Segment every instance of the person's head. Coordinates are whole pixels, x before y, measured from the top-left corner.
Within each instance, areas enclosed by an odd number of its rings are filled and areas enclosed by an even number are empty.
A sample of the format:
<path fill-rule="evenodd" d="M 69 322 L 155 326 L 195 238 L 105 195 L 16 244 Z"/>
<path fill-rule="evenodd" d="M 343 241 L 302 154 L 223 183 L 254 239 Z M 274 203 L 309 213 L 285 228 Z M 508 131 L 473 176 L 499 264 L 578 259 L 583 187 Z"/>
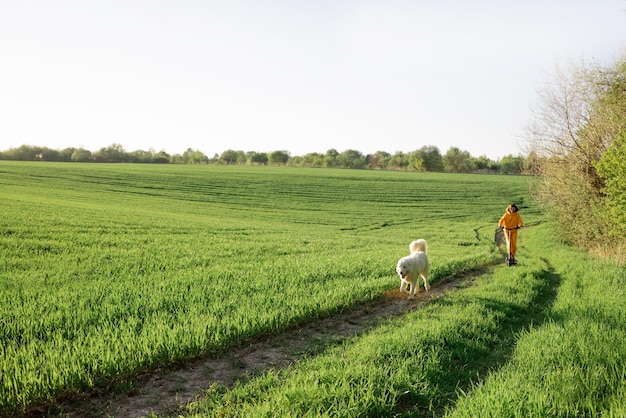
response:
<path fill-rule="evenodd" d="M 514 204 L 513 203 L 509 205 L 506 210 L 507 210 L 508 213 L 515 213 L 519 211 L 518 207 Z"/>

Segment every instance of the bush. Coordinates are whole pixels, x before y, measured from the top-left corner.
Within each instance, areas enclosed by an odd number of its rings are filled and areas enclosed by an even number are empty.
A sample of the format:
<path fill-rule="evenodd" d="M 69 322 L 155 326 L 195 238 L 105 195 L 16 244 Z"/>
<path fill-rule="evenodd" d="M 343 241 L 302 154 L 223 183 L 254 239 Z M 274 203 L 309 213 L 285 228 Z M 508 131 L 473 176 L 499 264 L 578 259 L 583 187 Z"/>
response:
<path fill-rule="evenodd" d="M 543 203 L 558 224 L 562 237 L 573 243 L 589 249 L 605 244 L 607 235 L 614 237 L 620 220 L 610 213 L 621 200 L 617 199 L 623 179 L 616 179 L 620 172 L 620 147 L 616 145 L 612 151 L 612 145 L 626 129 L 626 96 L 624 92 L 626 73 L 626 56 L 613 65 L 605 69 L 597 65 L 575 66 L 566 72 L 561 71 L 540 90 L 539 102 L 534 111 L 534 119 L 529 129 L 532 140 L 531 153 L 536 159 L 538 171 L 545 180 L 535 191 L 536 198 Z M 606 181 L 611 184 L 607 189 Z"/>
<path fill-rule="evenodd" d="M 623 237 L 626 232 L 626 163 L 626 132 L 623 132 L 621 136 L 615 141 L 596 164 L 596 168 L 599 174 L 604 181 L 605 186 L 603 190 L 605 197 L 604 202 L 605 202 L 607 214 L 611 223 L 612 228 L 610 232 L 614 236 Z"/>

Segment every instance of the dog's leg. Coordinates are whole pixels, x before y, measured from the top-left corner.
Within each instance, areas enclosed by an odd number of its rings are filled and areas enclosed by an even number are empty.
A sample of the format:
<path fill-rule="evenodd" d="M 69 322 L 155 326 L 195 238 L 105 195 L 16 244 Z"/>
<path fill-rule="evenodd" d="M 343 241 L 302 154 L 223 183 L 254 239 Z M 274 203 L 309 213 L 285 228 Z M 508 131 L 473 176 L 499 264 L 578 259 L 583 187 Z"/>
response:
<path fill-rule="evenodd" d="M 428 292 L 430 291 L 430 286 L 428 282 L 428 276 L 429 275 L 426 274 L 422 275 L 422 277 L 424 282 L 424 286 L 427 293 Z"/>
<path fill-rule="evenodd" d="M 410 292 L 408 299 L 414 299 L 415 288 L 418 286 L 418 283 L 414 284 L 412 281 L 410 284 Z"/>
<path fill-rule="evenodd" d="M 404 280 L 401 280 L 400 291 L 402 293 L 407 293 L 406 288 L 408 283 Z"/>

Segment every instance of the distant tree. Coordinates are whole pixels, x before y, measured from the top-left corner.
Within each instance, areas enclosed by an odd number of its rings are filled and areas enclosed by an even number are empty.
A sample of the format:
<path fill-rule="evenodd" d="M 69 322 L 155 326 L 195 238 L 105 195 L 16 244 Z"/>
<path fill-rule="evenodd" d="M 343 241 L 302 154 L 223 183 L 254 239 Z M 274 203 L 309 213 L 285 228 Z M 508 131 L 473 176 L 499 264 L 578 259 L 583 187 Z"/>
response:
<path fill-rule="evenodd" d="M 193 155 L 195 151 L 191 148 L 186 149 L 181 156 L 182 163 L 185 164 L 193 164 Z"/>
<path fill-rule="evenodd" d="M 136 163 L 148 163 L 152 162 L 153 155 L 153 151 L 151 151 L 137 150 L 127 154 L 126 161 Z"/>
<path fill-rule="evenodd" d="M 238 150 L 237 152 L 236 150 L 237 156 L 237 163 L 240 164 L 246 164 L 247 162 L 247 157 L 246 153 L 242 150 Z"/>
<path fill-rule="evenodd" d="M 378 151 L 373 154 L 368 154 L 366 157 L 366 163 L 367 167 L 377 169 L 387 168 L 388 161 L 391 156 L 388 152 L 382 151 Z"/>
<path fill-rule="evenodd" d="M 89 162 L 93 161 L 93 159 L 91 151 L 81 148 L 77 149 L 75 149 L 71 156 L 71 161 L 78 162 Z"/>
<path fill-rule="evenodd" d="M 94 160 L 98 162 L 102 162 L 115 163 L 124 162 L 127 156 L 125 151 L 122 145 L 115 143 L 107 147 L 102 148 L 94 154 Z"/>
<path fill-rule="evenodd" d="M 444 171 L 443 158 L 438 147 L 430 145 L 424 146 L 418 150 L 420 157 L 422 161 L 422 166 L 425 171 L 434 172 L 439 172 Z"/>
<path fill-rule="evenodd" d="M 24 161 L 34 161 L 38 160 L 40 155 L 42 151 L 41 147 L 32 146 L 28 145 L 22 145 L 17 148 L 11 148 L 4 152 L 4 155 L 7 160 Z"/>
<path fill-rule="evenodd" d="M 269 154 L 269 162 L 272 164 L 285 164 L 289 161 L 290 157 L 290 155 L 288 151 L 281 150 L 279 151 L 274 151 Z"/>
<path fill-rule="evenodd" d="M 221 154 L 220 158 L 224 163 L 229 164 L 236 164 L 238 159 L 238 157 L 237 152 L 231 149 L 225 151 Z"/>
<path fill-rule="evenodd" d="M 364 168 L 365 164 L 365 159 L 364 155 L 360 152 L 356 150 L 348 149 L 341 153 L 337 158 L 340 167 L 357 169 L 360 168 Z"/>
<path fill-rule="evenodd" d="M 522 172 L 524 163 L 524 157 L 520 156 L 507 155 L 500 160 L 500 171 L 504 174 L 519 174 Z"/>
<path fill-rule="evenodd" d="M 153 163 L 162 164 L 166 164 L 170 162 L 171 157 L 168 153 L 163 150 L 155 154 L 153 152 L 153 155 L 151 161 Z"/>
<path fill-rule="evenodd" d="M 421 154 L 418 149 L 416 150 L 407 154 L 408 165 L 407 166 L 408 169 L 414 171 L 425 171 L 424 165 L 424 161 Z"/>
<path fill-rule="evenodd" d="M 339 164 L 338 160 L 339 154 L 337 150 L 333 148 L 328 150 L 327 151 L 324 156 L 324 161 L 323 163 L 325 167 L 337 167 Z"/>
<path fill-rule="evenodd" d="M 408 156 L 401 151 L 397 151 L 389 157 L 387 166 L 389 169 L 393 169 L 397 170 L 402 169 L 406 169 L 408 166 Z"/>
<path fill-rule="evenodd" d="M 324 154 L 318 153 L 312 152 L 314 153 L 307 153 L 302 159 L 302 163 L 307 166 L 316 167 L 323 167 L 325 163 L 325 161 L 324 163 L 325 158 Z"/>
<path fill-rule="evenodd" d="M 41 150 L 40 154 L 37 156 L 39 160 L 44 161 L 59 162 L 63 161 L 63 156 L 60 151 L 52 149 L 45 147 L 44 146 Z"/>
<path fill-rule="evenodd" d="M 480 157 L 474 158 L 471 159 L 471 166 L 473 171 L 483 172 L 487 172 L 495 169 L 495 162 L 491 160 L 485 155 L 481 155 Z"/>
<path fill-rule="evenodd" d="M 469 152 L 460 150 L 460 149 L 455 147 L 451 147 L 446 153 L 443 157 L 444 170 L 448 172 L 459 173 L 467 173 L 471 171 L 471 157 Z"/>
<path fill-rule="evenodd" d="M 75 150 L 77 148 L 70 147 L 68 148 L 66 148 L 60 151 L 61 157 L 61 161 L 68 162 L 72 161 L 71 160 L 71 156 Z"/>
<path fill-rule="evenodd" d="M 269 159 L 267 154 L 262 152 L 259 152 L 251 151 L 247 153 L 248 164 L 259 165 L 263 165 L 267 164 Z"/>
<path fill-rule="evenodd" d="M 195 150 L 188 148 L 182 155 L 182 162 L 185 164 L 206 164 L 208 161 L 208 157 L 199 150 Z"/>
<path fill-rule="evenodd" d="M 201 151 L 197 150 L 193 153 L 193 160 L 194 164 L 204 164 L 208 163 L 209 158 L 203 153 Z"/>

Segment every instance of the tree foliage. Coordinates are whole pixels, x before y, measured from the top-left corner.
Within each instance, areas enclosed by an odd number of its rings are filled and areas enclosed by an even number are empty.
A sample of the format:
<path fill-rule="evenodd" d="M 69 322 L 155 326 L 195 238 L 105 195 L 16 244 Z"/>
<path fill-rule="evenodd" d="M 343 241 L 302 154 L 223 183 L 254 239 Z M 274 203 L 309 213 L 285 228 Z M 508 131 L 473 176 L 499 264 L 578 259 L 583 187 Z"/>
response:
<path fill-rule="evenodd" d="M 26 145 L 0 152 L 0 160 L 40 161 L 92 162 L 105 163 L 145 163 L 255 165 L 288 165 L 295 166 L 416 171 L 469 173 L 467 172 L 517 174 L 528 173 L 533 164 L 527 157 L 507 155 L 498 161 L 491 160 L 485 156 L 473 157 L 466 151 L 452 147 L 443 157 L 438 147 L 431 145 L 427 145 L 410 152 L 397 151 L 393 154 L 383 151 L 365 155 L 358 150 L 350 149 L 340 152 L 332 148 L 323 153 L 314 152 L 299 156 L 291 156 L 287 150 L 280 150 L 269 152 L 245 151 L 229 149 L 210 158 L 199 150 L 189 148 L 181 154 L 170 155 L 163 151 L 155 152 L 154 149 L 128 152 L 119 144 L 112 144 L 94 152 L 81 148 L 67 148 L 60 151 L 42 147 Z"/>
<path fill-rule="evenodd" d="M 448 151 L 443 157 L 443 162 L 444 170 L 448 172 L 461 173 L 467 173 L 471 171 L 471 157 L 468 151 L 463 151 L 456 147 L 451 147 Z"/>
<path fill-rule="evenodd" d="M 443 162 L 443 158 L 438 147 L 434 146 L 425 146 L 420 148 L 417 152 L 422 161 L 422 166 L 425 171 L 429 171 L 436 172 L 443 171 L 444 166 Z"/>
<path fill-rule="evenodd" d="M 286 164 L 289 160 L 290 156 L 289 152 L 284 150 L 280 150 L 278 151 L 274 151 L 268 154 L 268 160 L 270 164 L 278 164 L 282 165 Z"/>
<path fill-rule="evenodd" d="M 616 202 L 620 202 L 620 188 L 615 186 L 615 174 L 621 172 L 626 161 L 620 158 L 620 136 L 626 132 L 626 59 L 622 59 L 608 67 L 602 67 L 597 64 L 585 64 L 573 65 L 567 70 L 558 69 L 553 78 L 548 81 L 539 92 L 539 103 L 534 109 L 534 118 L 529 128 L 531 140 L 531 150 L 529 154 L 537 163 L 535 167 L 545 180 L 535 194 L 558 223 L 559 230 L 566 239 L 576 244 L 589 248 L 603 245 L 607 235 L 615 230 L 616 217 L 608 216 L 607 208 L 614 211 Z"/>
<path fill-rule="evenodd" d="M 604 181 L 605 204 L 607 209 L 607 215 L 612 226 L 610 233 L 614 236 L 619 236 L 623 237 L 626 233 L 626 132 L 622 132 L 621 136 L 614 141 L 609 148 L 595 165 L 599 175 Z"/>

